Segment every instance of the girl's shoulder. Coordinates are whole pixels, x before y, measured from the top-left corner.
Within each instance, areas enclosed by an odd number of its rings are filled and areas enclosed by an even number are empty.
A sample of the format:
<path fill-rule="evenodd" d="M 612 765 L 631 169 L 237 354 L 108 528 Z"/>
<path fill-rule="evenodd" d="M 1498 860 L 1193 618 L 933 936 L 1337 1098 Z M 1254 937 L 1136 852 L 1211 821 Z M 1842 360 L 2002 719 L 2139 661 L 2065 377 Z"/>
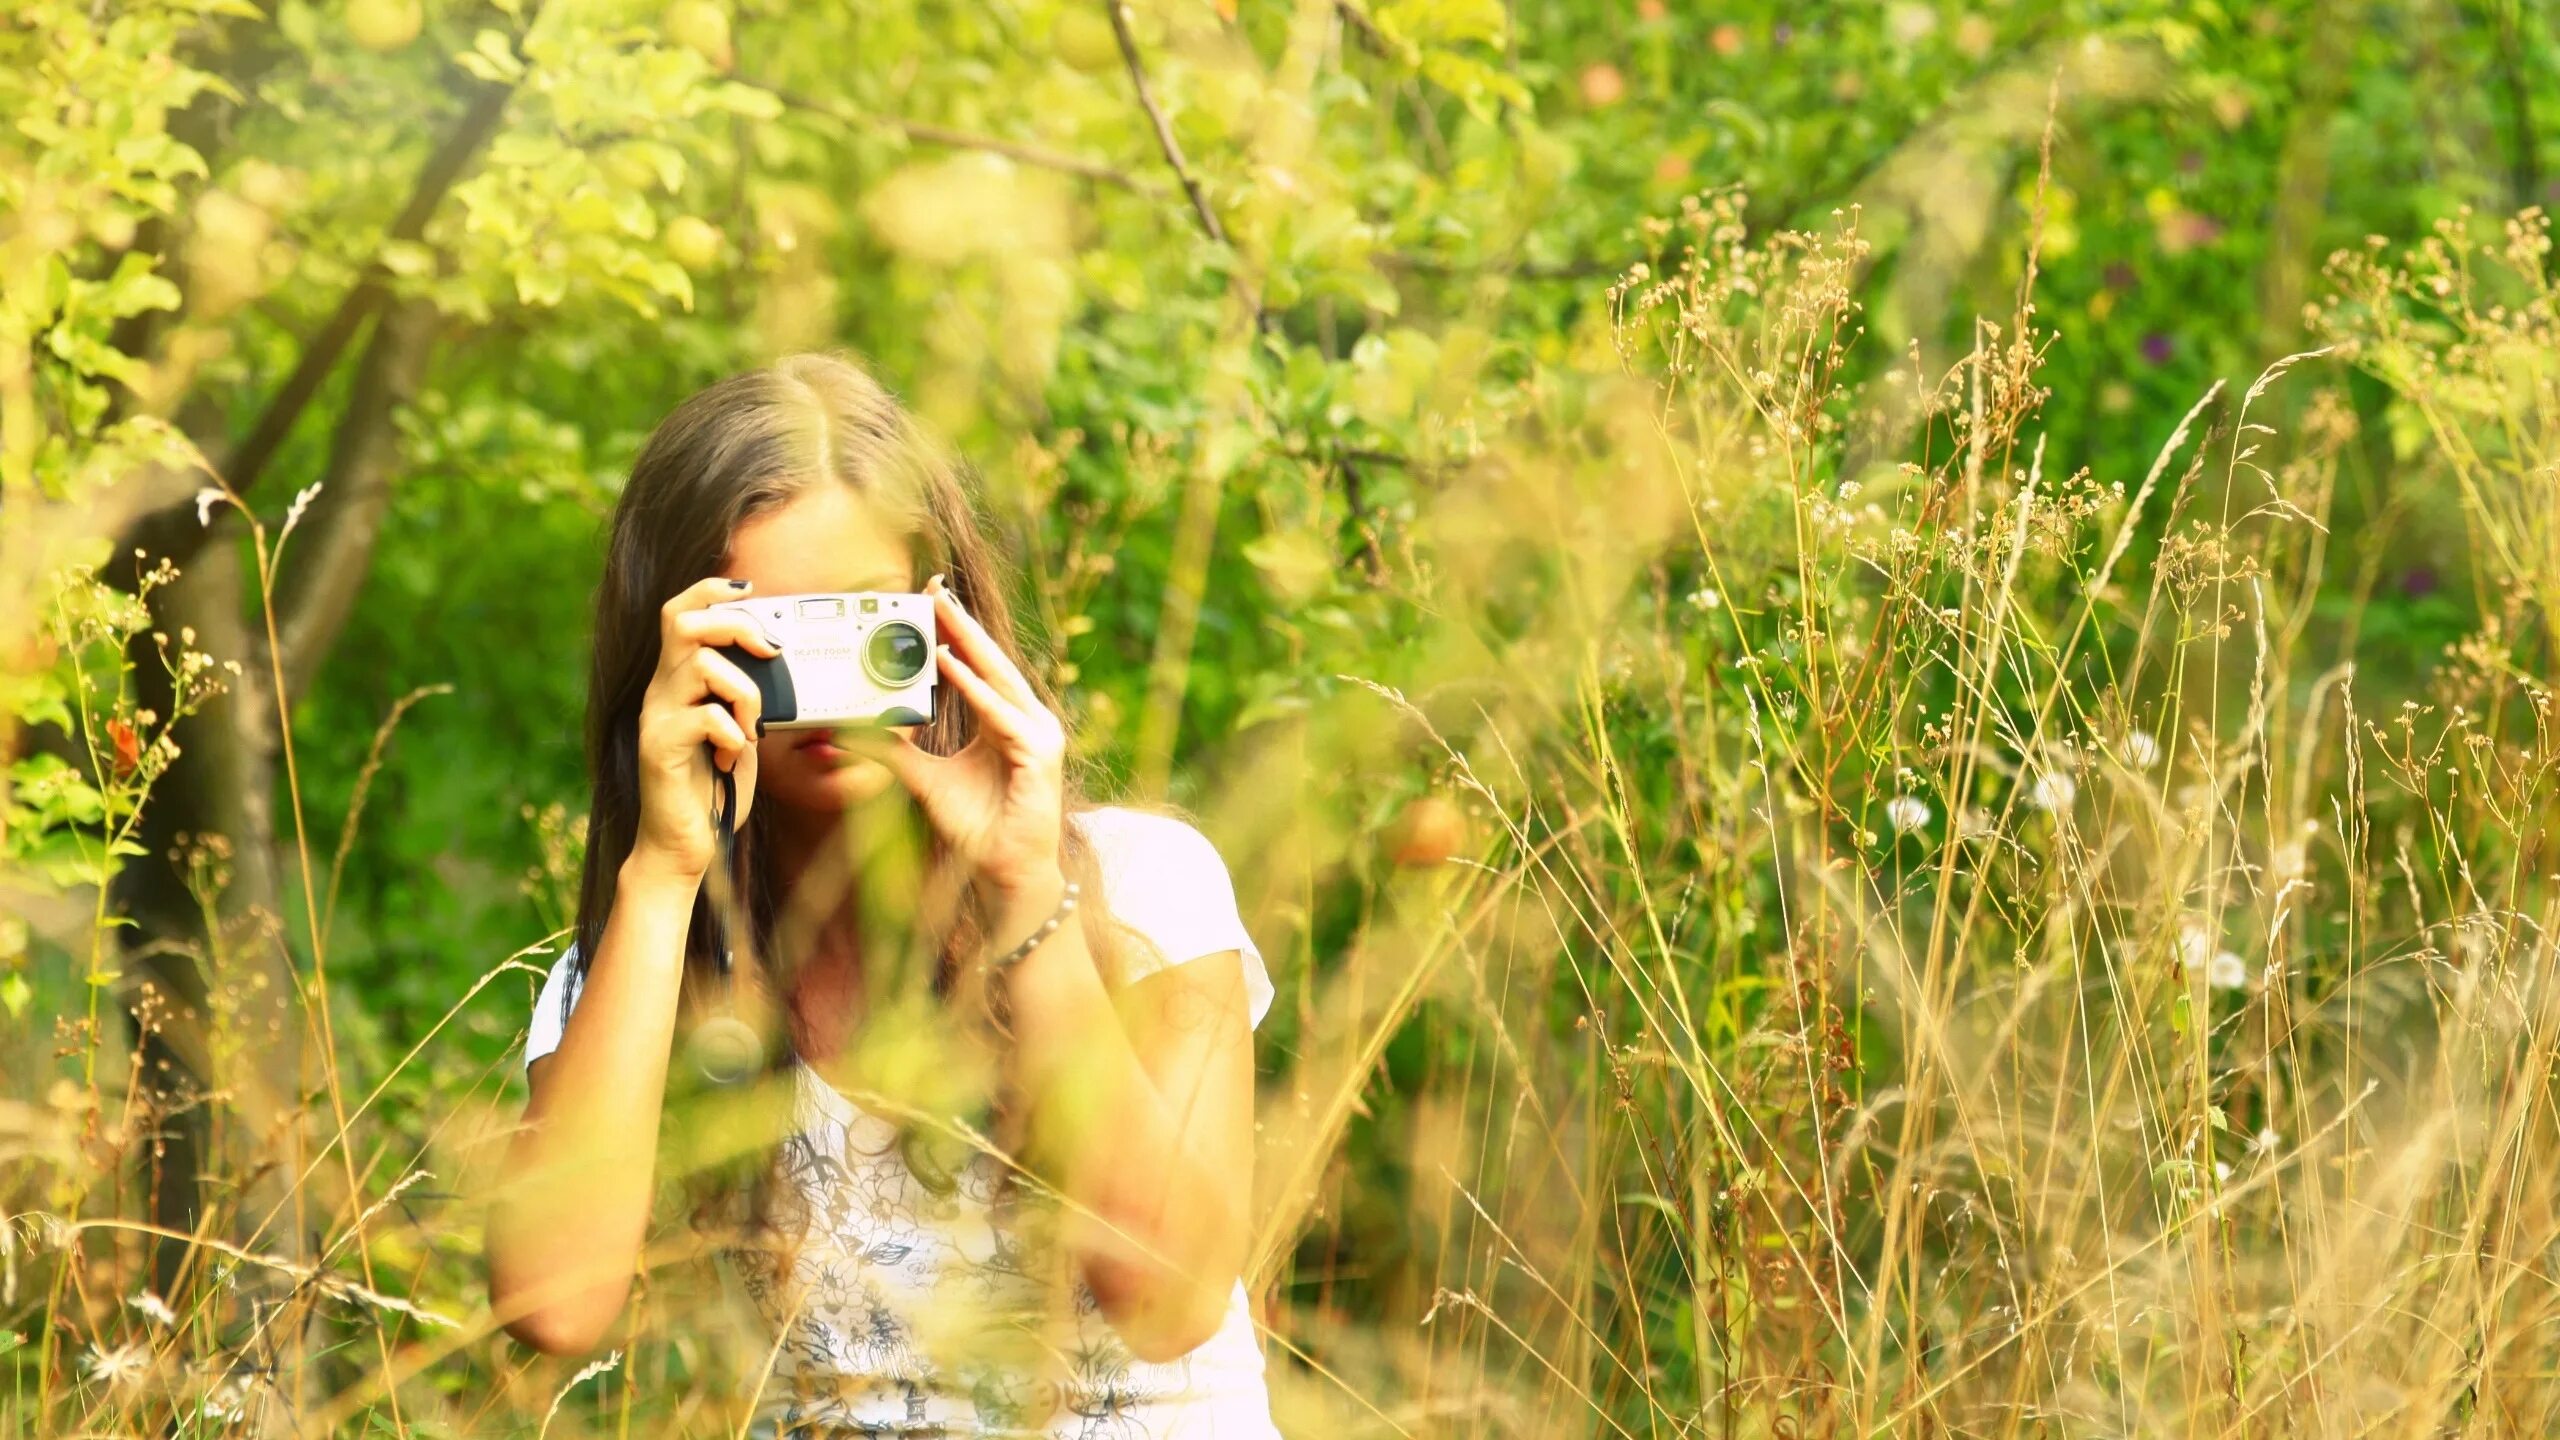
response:
<path fill-rule="evenodd" d="M 1172 810 L 1112 804 L 1075 814 L 1074 821 L 1092 846 L 1112 920 L 1146 941 L 1124 972 L 1127 980 L 1207 955 L 1235 950 L 1243 957 L 1251 1019 L 1257 1023 L 1271 1002 L 1272 988 L 1260 952 L 1242 921 L 1233 876 L 1217 848 L 1195 822 Z"/>
<path fill-rule="evenodd" d="M 1117 802 L 1075 812 L 1071 818 L 1097 846 L 1107 843 L 1126 844 L 1180 845 L 1189 842 L 1207 843 L 1196 822 L 1172 807 L 1146 806 L 1128 802 Z"/>
<path fill-rule="evenodd" d="M 1233 888 L 1226 864 L 1214 844 L 1194 821 L 1171 809 L 1115 803 L 1076 813 L 1073 819 L 1094 850 L 1110 900 L 1117 907 L 1124 892 L 1139 900 L 1138 891 L 1160 892 L 1168 888 L 1206 887 L 1210 898 L 1233 899 Z"/>

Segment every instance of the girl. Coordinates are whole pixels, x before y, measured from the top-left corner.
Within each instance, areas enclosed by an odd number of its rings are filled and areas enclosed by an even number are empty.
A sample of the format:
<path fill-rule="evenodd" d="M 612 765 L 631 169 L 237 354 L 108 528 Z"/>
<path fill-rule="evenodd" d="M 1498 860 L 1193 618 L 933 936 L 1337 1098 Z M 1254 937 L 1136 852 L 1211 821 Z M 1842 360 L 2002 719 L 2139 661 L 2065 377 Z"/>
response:
<path fill-rule="evenodd" d="M 587 731 L 593 802 L 575 941 L 551 973 L 530 1022 L 526 1124 L 511 1143 L 486 1242 L 494 1312 L 518 1339 L 553 1354 L 593 1349 L 621 1310 L 648 1230 L 669 1064 L 702 1014 L 726 1005 L 763 1024 L 786 1117 L 727 1250 L 775 1334 L 761 1417 L 782 1435 L 1274 1437 L 1244 1287 L 1253 1107 L 1250 1033 L 1273 995 L 1218 854 L 1195 828 L 1166 814 L 1077 804 L 1060 719 L 1020 658 L 1001 578 L 957 466 L 871 377 L 842 358 L 802 355 L 710 387 L 675 410 L 648 440 L 617 506 L 598 600 Z M 758 731 L 759 691 L 717 647 L 779 653 L 755 620 L 716 601 L 815 591 L 920 591 L 934 597 L 939 693 L 930 723 L 889 732 Z M 732 784 L 740 823 L 725 867 L 714 825 L 715 769 Z M 734 918 L 734 971 L 722 979 L 713 902 Z M 901 868 L 890 836 L 916 836 L 921 860 Z M 901 952 L 924 955 L 917 984 L 899 985 Z"/>

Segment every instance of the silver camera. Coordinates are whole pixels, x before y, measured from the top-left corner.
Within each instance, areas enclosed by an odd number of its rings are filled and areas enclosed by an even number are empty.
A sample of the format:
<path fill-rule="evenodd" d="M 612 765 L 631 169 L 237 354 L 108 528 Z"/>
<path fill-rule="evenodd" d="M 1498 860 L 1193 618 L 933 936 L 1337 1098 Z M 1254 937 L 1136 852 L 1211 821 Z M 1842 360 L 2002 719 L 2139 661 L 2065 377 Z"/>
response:
<path fill-rule="evenodd" d="M 760 731 L 921 725 L 933 719 L 937 678 L 935 625 L 931 596 L 896 592 L 794 593 L 720 602 L 709 608 L 740 611 L 754 618 L 782 648 L 771 660 L 732 645 L 717 648 L 756 684 L 763 700 Z"/>

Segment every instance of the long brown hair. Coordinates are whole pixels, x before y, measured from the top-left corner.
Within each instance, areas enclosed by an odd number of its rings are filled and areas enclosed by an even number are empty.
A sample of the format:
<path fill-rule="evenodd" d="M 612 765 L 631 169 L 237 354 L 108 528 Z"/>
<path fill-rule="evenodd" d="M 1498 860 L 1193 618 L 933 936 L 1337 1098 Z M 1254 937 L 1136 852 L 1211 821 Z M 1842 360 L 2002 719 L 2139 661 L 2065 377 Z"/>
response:
<path fill-rule="evenodd" d="M 1026 662 L 995 552 L 978 515 L 974 472 L 923 429 L 893 395 L 850 359 L 834 354 L 800 354 L 714 384 L 681 403 L 648 437 L 615 510 L 597 603 L 586 729 L 592 803 L 576 926 L 576 979 L 583 981 L 614 901 L 617 875 L 635 840 L 639 813 L 638 720 L 642 699 L 659 659 L 660 608 L 667 599 L 719 570 L 736 529 L 819 483 L 851 485 L 905 534 L 917 575 L 938 572 L 1054 709 L 1041 666 Z M 734 936 L 739 988 L 769 992 L 775 978 L 763 971 L 782 901 L 771 864 L 774 806 L 759 803 L 741 828 L 728 882 L 743 924 Z M 1082 883 L 1079 922 L 1107 977 L 1119 974 L 1117 945 L 1090 848 L 1072 823 L 1060 837 L 1067 874 Z M 696 901 L 684 949 L 689 1011 L 709 992 L 716 967 L 712 883 Z M 934 988 L 943 992 L 984 940 L 973 912 L 953 907 L 938 949 Z M 952 694 L 916 738 L 929 751 L 950 755 L 969 743 L 976 729 L 969 705 Z M 1084 808 L 1078 767 L 1070 764 L 1066 813 Z M 942 874 L 948 857 L 927 837 L 926 874 Z"/>

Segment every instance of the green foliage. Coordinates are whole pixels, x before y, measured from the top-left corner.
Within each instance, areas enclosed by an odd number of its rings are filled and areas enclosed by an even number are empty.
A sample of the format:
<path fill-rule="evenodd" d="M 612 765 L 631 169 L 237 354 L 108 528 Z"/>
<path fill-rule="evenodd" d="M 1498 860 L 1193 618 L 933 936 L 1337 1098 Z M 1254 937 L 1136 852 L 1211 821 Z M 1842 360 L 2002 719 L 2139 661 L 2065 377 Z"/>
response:
<path fill-rule="evenodd" d="M 0 883 L 0 1004 L 20 1026 L 0 1055 L 64 1215 L 139 1213 L 133 1147 L 109 1122 L 123 1038 L 100 1017 L 133 997 L 109 903 L 144 808 L 219 681 L 265 726 L 267 586 L 239 597 L 250 653 L 211 656 L 150 622 L 166 573 L 136 582 L 107 536 L 217 483 L 350 297 L 380 291 L 350 357 L 405 304 L 433 311 L 422 381 L 391 421 L 397 472 L 345 627 L 287 718 L 298 769 L 256 808 L 315 827 L 240 945 L 327 989 L 328 1074 L 298 1079 L 312 1110 L 386 1086 L 324 1228 L 332 1276 L 441 1313 L 474 1311 L 474 1236 L 445 1213 L 370 1245 L 349 1222 L 410 1167 L 485 1165 L 460 1134 L 500 1095 L 531 981 L 509 958 L 562 924 L 584 803 L 579 725 L 600 528 L 642 435 L 684 393 L 785 350 L 850 346 L 974 457 L 1082 749 L 1102 776 L 1198 805 L 1226 836 L 1284 990 L 1260 1050 L 1270 1089 L 1325 1122 L 1274 1109 L 1272 1278 L 1295 1256 L 1305 1339 L 1349 1389 L 1411 1381 L 1376 1335 L 1429 1317 L 1491 1387 L 1532 1394 L 1558 1355 L 1594 1390 L 1504 1412 L 1517 1433 L 1691 1418 L 1797 1362 L 1872 1388 L 1933 1384 L 1933 1339 L 2017 1304 L 1981 1264 L 2023 1243 L 2014 1152 L 1979 1146 L 1926 1178 L 2001 1217 L 1987 1233 L 1862 1181 L 1790 1194 L 1931 1061 L 1910 994 L 1877 998 L 1844 915 L 1885 932 L 1967 885 L 1962 957 L 2140 956 L 2199 982 L 2111 1034 L 2149 1084 L 2137 1208 L 2179 1236 L 2219 1215 L 2214 1165 L 2348 1070 L 2349 1042 L 2314 1027 L 2282 1084 L 2236 1060 L 2247 1001 L 2202 982 L 2222 954 L 2272 959 L 2221 916 L 2260 901 L 2197 879 L 2071 891 L 2074 797 L 2156 840 L 2174 764 L 2277 713 L 2316 742 L 2340 680 L 2235 659 L 2262 623 L 2285 655 L 2353 665 L 2358 713 L 2463 702 L 2521 745 L 2551 650 L 2552 267 L 2536 221 L 2488 240 L 2468 217 L 2551 204 L 2560 37 L 2531 5 L 2374 3 L 2349 25 L 2312 0 L 1688 5 L 1432 0 L 1246 7 L 1153 0 L 1122 11 L 1147 96 L 1101 6 L 406 0 L 25 0 L 0 28 Z M 2301 813 L 2254 781 L 2226 849 L 2178 861 L 2360 887 L 2352 921 L 2249 912 L 2300 950 L 2316 1007 L 2392 935 L 2447 946 L 2493 875 L 2531 876 L 2541 842 L 2375 801 L 2376 788 L 2513 817 L 2540 803 L 2431 770 L 2416 718 L 2346 775 L 2304 762 L 2340 809 Z M 1533 1365 L 1459 1299 L 1544 1306 L 1486 1270 L 1467 1213 L 1497 1083 L 1540 1123 L 1500 1134 L 1584 1158 L 1577 1199 L 1497 1186 L 1487 1217 L 1603 1216 L 1503 1264 L 1576 1276 Z M 349 358 L 238 502 L 199 500 L 214 538 L 287 587 L 313 557 L 283 544 L 360 415 Z M 1779 1252 L 1879 1265 L 1890 1241 L 1955 1269 L 1959 1311 L 1905 1333 L 1812 1324 L 1838 1272 L 1769 1281 Z M 144 1334 L 91 1313 L 0 1357 L 20 1378 L 6 1424 L 146 1422 L 67 1360 Z M 369 1342 L 322 1364 L 334 1391 L 425 1330 L 340 1287 L 330 1321 Z M 1492 893 L 1410 866 L 1418 798 L 1451 805 Z M 2401 837 L 2314 863 L 2282 832 L 2371 804 Z M 712 1360 L 663 1344 L 596 1392 L 709 1382 Z M 2237 393 L 2283 355 L 2338 347 L 2251 403 L 2277 437 L 2235 430 Z M 2181 415 L 2221 381 L 2195 436 L 2147 510 L 2133 503 Z M 439 1387 L 508 1385 L 488 1343 L 430 1373 Z M 168 1420 L 237 1389 L 171 1369 Z M 109 1311 L 146 1261 L 99 1244 Z M 343 1423 L 425 1428 L 374 1397 Z M 1823 910 L 1845 874 L 1883 898 Z M 2103 893 L 2110 924 L 2051 922 Z M 151 713 L 138 674 L 185 697 Z"/>

